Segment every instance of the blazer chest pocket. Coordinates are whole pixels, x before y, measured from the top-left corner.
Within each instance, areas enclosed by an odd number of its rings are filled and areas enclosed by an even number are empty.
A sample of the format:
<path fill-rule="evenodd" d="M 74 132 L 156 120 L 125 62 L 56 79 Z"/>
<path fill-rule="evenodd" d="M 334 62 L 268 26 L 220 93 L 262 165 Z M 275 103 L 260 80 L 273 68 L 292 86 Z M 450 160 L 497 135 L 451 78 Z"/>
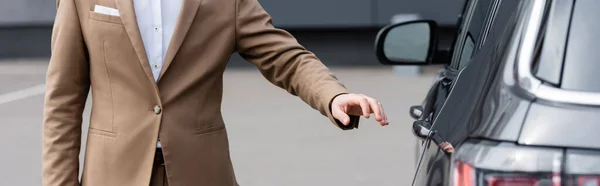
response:
<path fill-rule="evenodd" d="M 122 40 L 127 37 L 126 31 L 123 23 L 120 16 L 116 16 L 98 13 L 91 11 L 89 13 L 89 32 L 92 37 L 99 40 Z"/>
<path fill-rule="evenodd" d="M 98 21 L 103 22 L 117 24 L 123 24 L 120 16 L 117 16 L 105 14 L 94 12 L 95 11 L 90 11 L 89 14 L 89 18 L 94 21 Z"/>

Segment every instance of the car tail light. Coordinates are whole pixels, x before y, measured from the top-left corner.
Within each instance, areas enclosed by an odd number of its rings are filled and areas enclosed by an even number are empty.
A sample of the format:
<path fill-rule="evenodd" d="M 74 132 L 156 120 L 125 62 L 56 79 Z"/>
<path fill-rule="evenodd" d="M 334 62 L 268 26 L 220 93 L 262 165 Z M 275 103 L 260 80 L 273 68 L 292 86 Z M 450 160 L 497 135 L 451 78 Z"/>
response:
<path fill-rule="evenodd" d="M 532 186 L 537 184 L 540 180 L 535 178 L 529 177 L 491 177 L 486 179 L 487 181 L 487 185 L 492 186 Z"/>
<path fill-rule="evenodd" d="M 532 147 L 520 146 L 513 143 L 488 141 L 482 140 L 470 140 L 463 144 L 452 155 L 450 181 L 451 185 L 456 186 L 565 186 L 560 184 L 567 180 L 562 180 L 562 168 L 563 153 L 560 149 L 556 149 L 541 147 Z"/>
<path fill-rule="evenodd" d="M 580 176 L 582 177 L 578 177 L 577 182 L 577 186 L 600 186 L 600 177 L 586 176 Z"/>
<path fill-rule="evenodd" d="M 485 140 L 470 139 L 460 145 L 452 155 L 451 159 L 450 176 L 448 181 L 454 186 L 600 186 L 600 151 L 595 149 L 568 149 L 564 150 L 559 148 L 525 146 L 507 142 L 497 142 Z"/>
<path fill-rule="evenodd" d="M 560 174 L 544 173 L 516 173 L 502 172 L 480 169 L 474 168 L 470 165 L 461 161 L 455 160 L 453 174 L 454 186 L 560 186 Z"/>
<path fill-rule="evenodd" d="M 567 180 L 569 180 L 566 182 L 566 186 L 600 186 L 600 176 L 582 175 L 570 175 Z"/>
<path fill-rule="evenodd" d="M 456 160 L 456 164 L 454 172 L 454 185 L 457 186 L 474 186 L 475 180 L 475 170 L 469 165 L 465 163 Z"/>

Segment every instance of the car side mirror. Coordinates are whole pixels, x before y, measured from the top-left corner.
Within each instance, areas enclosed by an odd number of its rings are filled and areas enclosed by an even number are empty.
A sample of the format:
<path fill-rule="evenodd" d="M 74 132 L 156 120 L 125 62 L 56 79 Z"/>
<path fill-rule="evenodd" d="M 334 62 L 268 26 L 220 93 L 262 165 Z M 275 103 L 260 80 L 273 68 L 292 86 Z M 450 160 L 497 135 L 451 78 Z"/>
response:
<path fill-rule="evenodd" d="M 376 38 L 376 55 L 380 63 L 390 65 L 423 65 L 431 63 L 434 54 L 437 48 L 437 41 L 435 32 L 437 28 L 435 21 L 427 20 L 418 20 L 416 21 L 412 21 L 394 24 L 381 29 Z"/>
<path fill-rule="evenodd" d="M 410 115 L 413 119 L 417 120 L 421 119 L 422 113 L 423 115 L 423 110 L 424 110 L 422 106 L 420 105 L 414 105 L 416 106 L 411 106 L 410 109 Z"/>

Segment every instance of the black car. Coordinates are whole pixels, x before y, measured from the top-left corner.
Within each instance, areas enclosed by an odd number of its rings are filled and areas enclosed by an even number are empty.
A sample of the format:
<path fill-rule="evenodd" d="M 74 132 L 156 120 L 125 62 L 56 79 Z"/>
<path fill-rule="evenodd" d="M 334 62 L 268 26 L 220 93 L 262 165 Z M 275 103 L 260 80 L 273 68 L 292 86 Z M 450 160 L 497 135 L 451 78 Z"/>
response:
<path fill-rule="evenodd" d="M 422 105 L 411 107 L 410 113 L 416 120 L 411 127 L 415 135 L 422 143 L 413 185 L 496 186 L 506 185 L 527 186 L 541 185 L 560 186 L 600 186 L 600 75 L 600 48 L 595 44 L 600 43 L 600 0 L 468 0 L 458 21 L 459 27 L 453 45 L 449 52 L 440 50 L 436 22 L 429 20 L 419 20 L 390 25 L 381 30 L 376 41 L 376 53 L 381 63 L 395 65 L 422 65 L 443 64 L 445 68 L 431 88 Z"/>

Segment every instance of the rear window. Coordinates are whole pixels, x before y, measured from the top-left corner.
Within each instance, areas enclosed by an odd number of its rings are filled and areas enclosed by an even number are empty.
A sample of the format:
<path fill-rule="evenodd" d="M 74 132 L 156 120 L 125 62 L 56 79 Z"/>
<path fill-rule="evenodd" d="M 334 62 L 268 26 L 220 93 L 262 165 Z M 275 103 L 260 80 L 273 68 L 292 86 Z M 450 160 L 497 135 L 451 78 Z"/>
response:
<path fill-rule="evenodd" d="M 569 90 L 585 91 L 600 92 L 600 46 L 600 23 L 597 18 L 600 18 L 600 12 L 597 7 L 600 7 L 600 0 L 585 0 L 581 1 L 576 1 L 573 11 L 572 19 L 570 27 L 562 77 L 561 88 Z"/>

